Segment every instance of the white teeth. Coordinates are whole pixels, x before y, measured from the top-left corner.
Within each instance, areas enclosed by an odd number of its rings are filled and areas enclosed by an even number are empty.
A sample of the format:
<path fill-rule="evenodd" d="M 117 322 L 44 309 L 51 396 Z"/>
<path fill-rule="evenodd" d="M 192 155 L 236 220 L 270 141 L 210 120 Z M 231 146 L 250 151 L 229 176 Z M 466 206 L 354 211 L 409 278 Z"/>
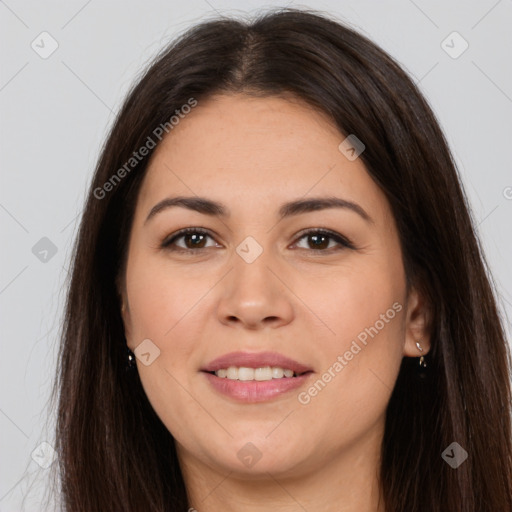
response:
<path fill-rule="evenodd" d="M 255 372 L 253 368 L 240 367 L 238 370 L 238 380 L 243 381 L 247 381 L 254 380 L 254 376 Z"/>
<path fill-rule="evenodd" d="M 237 380 L 238 378 L 238 368 L 234 367 L 229 367 L 227 370 L 226 377 L 229 379 L 233 380 Z"/>
<path fill-rule="evenodd" d="M 258 381 L 266 381 L 271 380 L 273 376 L 272 373 L 272 368 L 270 367 L 265 367 L 261 368 L 255 369 L 254 374 L 254 379 Z"/>
<path fill-rule="evenodd" d="M 293 370 L 289 369 L 284 369 L 280 367 L 270 367 L 270 366 L 258 368 L 238 367 L 231 366 L 226 369 L 220 369 L 215 371 L 215 375 L 220 378 L 226 378 L 231 380 L 250 381 L 256 380 L 257 381 L 268 381 L 274 379 L 279 379 L 284 377 L 289 378 L 293 377 L 295 374 Z"/>
<path fill-rule="evenodd" d="M 273 367 L 272 370 L 272 377 L 277 379 L 278 378 L 283 378 L 284 376 L 284 371 L 282 368 L 278 367 Z"/>

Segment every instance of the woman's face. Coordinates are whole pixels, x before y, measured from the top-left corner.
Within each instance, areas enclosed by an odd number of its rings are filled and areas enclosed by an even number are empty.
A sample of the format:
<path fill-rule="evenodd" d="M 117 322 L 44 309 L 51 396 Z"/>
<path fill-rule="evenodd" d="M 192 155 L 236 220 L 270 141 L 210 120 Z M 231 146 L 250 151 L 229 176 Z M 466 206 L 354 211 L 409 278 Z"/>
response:
<path fill-rule="evenodd" d="M 414 341 L 421 339 L 426 354 L 429 340 L 423 337 L 422 301 L 414 290 L 407 297 L 403 262 L 395 223 L 387 200 L 354 152 L 338 149 L 345 137 L 321 114 L 302 103 L 274 97 L 256 99 L 243 95 L 222 95 L 200 103 L 173 128 L 155 151 L 140 191 L 131 234 L 123 294 L 125 305 L 124 320 L 128 346 L 136 353 L 138 371 L 149 402 L 176 440 L 181 462 L 245 474 L 299 475 L 326 465 L 338 457 L 379 445 L 382 439 L 385 411 L 403 356 L 420 356 Z M 172 238 L 182 228 L 193 228 L 194 232 Z M 176 197 L 188 198 L 180 204 L 164 203 Z M 339 200 L 339 205 L 321 205 L 326 199 Z"/>

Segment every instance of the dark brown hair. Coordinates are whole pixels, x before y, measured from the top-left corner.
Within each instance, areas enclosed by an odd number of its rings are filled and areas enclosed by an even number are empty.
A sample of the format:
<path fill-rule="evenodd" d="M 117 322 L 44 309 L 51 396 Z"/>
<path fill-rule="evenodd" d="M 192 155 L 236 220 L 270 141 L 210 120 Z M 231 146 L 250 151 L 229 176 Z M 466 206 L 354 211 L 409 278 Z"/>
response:
<path fill-rule="evenodd" d="M 173 439 L 148 402 L 137 373 L 129 377 L 124 370 L 126 346 L 116 280 L 122 272 L 136 199 L 153 149 L 100 198 L 96 192 L 144 145 L 157 126 L 167 123 L 176 110 L 193 98 L 200 103 L 214 94 L 238 92 L 263 97 L 291 94 L 329 116 L 344 135 L 354 134 L 367 146 L 360 158 L 389 201 L 398 226 L 408 285 L 419 288 L 430 305 L 431 350 L 427 358 L 429 374 L 423 381 L 415 378 L 416 359 L 404 358 L 387 410 L 381 465 L 382 496 L 388 512 L 491 512 L 512 510 L 512 457 L 510 355 L 498 312 L 491 278 L 475 233 L 466 198 L 445 139 L 428 104 L 409 77 L 393 59 L 365 37 L 340 22 L 311 10 L 279 9 L 247 22 L 230 19 L 209 20 L 187 31 L 153 61 L 125 100 L 102 150 L 85 207 L 74 252 L 54 394 L 58 394 L 56 439 L 63 505 L 67 511 L 186 511 L 187 498 Z M 441 454 L 454 440 L 468 452 L 468 459 L 455 470 L 442 459 Z"/>

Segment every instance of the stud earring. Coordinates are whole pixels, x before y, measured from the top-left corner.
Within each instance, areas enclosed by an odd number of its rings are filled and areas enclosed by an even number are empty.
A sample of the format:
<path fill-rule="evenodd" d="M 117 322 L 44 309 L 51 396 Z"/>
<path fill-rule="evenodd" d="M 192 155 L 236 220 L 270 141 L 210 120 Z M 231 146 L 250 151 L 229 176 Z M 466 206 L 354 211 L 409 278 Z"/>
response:
<path fill-rule="evenodd" d="M 132 371 L 137 368 L 136 367 L 135 355 L 126 345 L 125 349 L 126 357 L 126 362 L 125 369 L 128 373 L 128 371 Z"/>

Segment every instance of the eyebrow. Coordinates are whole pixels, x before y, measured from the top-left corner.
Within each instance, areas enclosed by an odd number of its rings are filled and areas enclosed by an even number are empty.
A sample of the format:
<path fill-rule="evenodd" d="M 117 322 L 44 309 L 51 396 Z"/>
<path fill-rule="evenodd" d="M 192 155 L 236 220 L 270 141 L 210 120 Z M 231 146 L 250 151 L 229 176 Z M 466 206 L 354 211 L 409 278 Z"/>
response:
<path fill-rule="evenodd" d="M 354 202 L 336 197 L 331 196 L 329 197 L 316 197 L 305 199 L 299 199 L 285 203 L 279 208 L 278 215 L 280 220 L 296 215 L 325 209 L 338 208 L 348 209 L 356 213 L 368 223 L 374 223 L 373 220 L 361 206 Z M 171 207 L 181 207 L 207 215 L 225 218 L 232 216 L 229 209 L 221 203 L 207 198 L 196 196 L 191 197 L 180 196 L 167 198 L 157 203 L 150 211 L 144 223 L 146 223 L 157 214 Z"/>

